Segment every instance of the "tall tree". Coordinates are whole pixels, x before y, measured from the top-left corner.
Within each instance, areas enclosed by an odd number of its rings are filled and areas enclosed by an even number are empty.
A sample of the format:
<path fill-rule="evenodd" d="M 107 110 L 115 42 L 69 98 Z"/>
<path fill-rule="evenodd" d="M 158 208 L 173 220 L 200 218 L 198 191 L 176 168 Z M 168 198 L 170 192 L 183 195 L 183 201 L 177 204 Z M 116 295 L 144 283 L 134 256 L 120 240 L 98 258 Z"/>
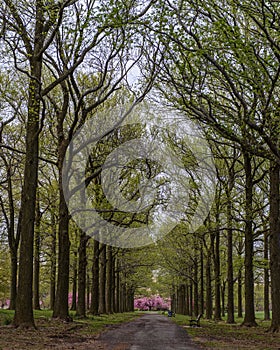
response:
<path fill-rule="evenodd" d="M 17 285 L 18 261 L 18 252 L 20 236 L 20 231 L 17 225 L 18 209 L 18 203 L 22 186 L 22 168 L 21 164 L 24 153 L 24 146 L 21 140 L 24 138 L 25 128 L 21 125 L 25 117 L 25 106 L 17 96 L 23 94 L 24 89 L 20 82 L 19 76 L 15 74 L 12 81 L 4 68 L 0 75 L 0 81 L 1 85 L 0 92 L 1 109 L 0 134 L 0 154 L 2 174 L 0 201 L 0 205 L 6 228 L 10 253 L 11 265 L 10 300 L 10 309 L 14 310 L 15 308 Z"/>
<path fill-rule="evenodd" d="M 32 308 L 32 290 L 33 268 L 33 246 L 36 196 L 38 169 L 39 139 L 41 113 L 40 109 L 41 95 L 42 69 L 42 56 L 47 47 L 45 40 L 49 33 L 49 29 L 45 28 L 44 9 L 44 5 L 42 1 L 38 0 L 32 8 L 32 15 L 35 20 L 32 30 L 25 24 L 29 15 L 26 13 L 22 14 L 14 2 L 7 0 L 4 7 L 6 11 L 2 13 L 2 21 L 5 21 L 4 15 L 7 20 L 9 31 L 6 38 L 9 45 L 12 49 L 15 60 L 15 65 L 17 66 L 17 57 L 24 55 L 27 62 L 29 74 L 28 99 L 27 107 L 28 109 L 26 137 L 26 153 L 24 169 L 24 179 L 19 220 L 19 227 L 21 238 L 20 248 L 19 269 L 18 289 L 14 322 L 15 326 L 30 327 L 34 327 L 34 322 Z M 9 36 L 14 36 L 23 44 L 23 51 L 17 54 L 17 48 L 16 41 L 8 40 Z"/>

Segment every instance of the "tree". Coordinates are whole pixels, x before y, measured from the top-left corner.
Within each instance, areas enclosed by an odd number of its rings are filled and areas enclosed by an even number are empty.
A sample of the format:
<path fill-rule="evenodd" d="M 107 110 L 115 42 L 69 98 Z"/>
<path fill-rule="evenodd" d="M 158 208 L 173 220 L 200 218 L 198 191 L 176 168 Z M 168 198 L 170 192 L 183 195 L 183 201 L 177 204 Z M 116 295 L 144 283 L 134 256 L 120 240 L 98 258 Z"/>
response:
<path fill-rule="evenodd" d="M 21 204 L 19 228 L 21 236 L 19 274 L 18 299 L 14 321 L 15 326 L 34 327 L 31 298 L 33 269 L 32 267 L 36 195 L 38 172 L 39 136 L 44 123 L 46 108 L 46 98 L 57 87 L 61 86 L 62 106 L 57 113 L 58 119 L 58 132 L 63 131 L 63 122 L 67 113 L 70 90 L 76 94 L 78 104 L 74 108 L 76 118 L 83 109 L 82 120 L 98 105 L 102 103 L 117 87 L 128 71 L 125 67 L 126 62 L 119 60 L 121 71 L 116 80 L 109 85 L 108 72 L 112 73 L 113 62 L 124 50 L 124 41 L 130 37 L 129 31 L 123 31 L 122 27 L 131 20 L 139 20 L 148 10 L 152 3 L 148 3 L 137 12 L 133 6 L 125 7 L 123 12 L 118 10 L 118 6 L 108 7 L 107 2 L 102 3 L 98 9 L 92 1 L 85 3 L 67 0 L 57 3 L 53 2 L 46 4 L 41 0 L 29 4 L 23 0 L 18 3 L 8 0 L 3 0 L 1 15 L 3 33 L 2 37 L 3 49 L 9 48 L 14 60 L 14 68 L 20 72 L 28 81 L 27 122 L 24 179 Z M 54 316 L 68 318 L 67 303 L 68 277 L 69 259 L 68 216 L 66 204 L 61 193 L 59 220 L 59 252 L 58 285 L 54 310 Z M 112 47 L 112 51 L 107 51 L 108 56 L 102 69 L 96 88 L 92 88 L 81 94 L 75 82 L 74 71 L 85 61 L 85 57 L 97 46 L 102 47 L 102 40 Z M 61 189 L 62 175 L 61 170 L 67 143 L 66 135 L 59 133 L 58 158 L 60 185 Z M 84 101 L 92 92 L 103 91 L 103 97 L 85 109 Z M 70 139 L 78 122 L 75 118 L 70 131 Z M 123 17 L 113 15 L 117 13 L 123 13 Z M 45 77 L 49 74 L 53 76 L 50 80 Z M 107 53 L 99 49 L 101 56 Z M 115 68 L 115 73 L 120 72 Z M 64 82 L 68 79 L 68 85 Z"/>
<path fill-rule="evenodd" d="M 18 80 L 19 76 L 14 76 L 13 83 L 8 74 L 1 72 L 0 80 L 1 84 L 0 93 L 1 91 L 1 113 L 0 142 L 1 148 L 0 152 L 2 175 L 1 187 L 0 204 L 6 227 L 10 253 L 11 265 L 10 300 L 9 308 L 13 310 L 15 309 L 17 286 L 18 256 L 18 250 L 20 238 L 20 231 L 17 222 L 18 210 L 17 210 L 22 184 L 22 176 L 21 159 L 24 154 L 23 147 L 21 140 L 24 136 L 25 131 L 23 127 L 19 125 L 24 119 L 24 106 L 21 100 L 17 100 L 18 92 L 23 93 L 23 88 Z"/>
<path fill-rule="evenodd" d="M 35 4 L 26 4 L 22 7 L 27 10 L 19 12 L 19 7 L 11 0 L 5 0 L 2 7 L 1 18 L 5 32 L 3 39 L 5 43 L 11 50 L 14 60 L 14 67 L 27 76 L 28 82 L 27 121 L 25 158 L 24 175 L 19 221 L 18 225 L 21 237 L 18 290 L 14 320 L 14 325 L 24 327 L 34 327 L 34 323 L 32 307 L 33 252 L 34 230 L 38 168 L 39 144 L 39 135 L 44 117 L 44 108 L 41 108 L 44 94 L 46 95 L 42 88 L 42 80 L 43 56 L 50 47 L 61 23 L 64 11 L 71 3 L 66 1 L 58 5 L 53 4 L 48 7 L 44 5 L 43 1 L 38 0 Z M 47 91 L 50 91 L 57 83 L 47 87 Z M 18 50 L 17 42 L 21 43 L 22 49 Z M 19 64 L 20 60 L 24 64 Z M 66 74 L 63 79 L 68 75 Z"/>
<path fill-rule="evenodd" d="M 8 161 L 6 154 L 1 154 L 1 159 L 3 162 L 2 173 L 5 168 L 6 172 L 6 178 L 3 178 L 1 185 L 1 190 L 5 189 L 7 192 L 7 197 L 3 195 L 3 191 L 0 197 L 0 206 L 4 217 L 7 230 L 7 237 L 9 244 L 11 267 L 10 297 L 10 303 L 9 308 L 13 310 L 15 307 L 16 294 L 17 278 L 18 250 L 20 235 L 19 237 L 19 232 L 16 228 L 15 219 L 15 203 L 14 186 L 12 178 L 13 174 L 16 170 L 12 169 L 17 166 L 13 164 L 16 161 L 12 155 Z M 8 201 L 8 206 L 4 205 Z"/>
<path fill-rule="evenodd" d="M 162 77 L 163 89 L 159 86 L 164 96 L 175 106 L 186 111 L 189 116 L 214 129 L 227 139 L 236 143 L 248 156 L 257 155 L 272 160 L 273 164 L 272 168 L 277 172 L 277 164 L 279 160 L 279 121 L 276 116 L 279 103 L 275 97 L 279 81 L 279 48 L 275 39 L 278 27 L 273 24 L 278 16 L 278 6 L 273 1 L 269 1 L 265 4 L 257 0 L 252 8 L 252 2 L 219 2 L 197 1 L 194 5 L 193 1 L 182 1 L 178 4 L 168 3 L 161 14 L 166 15 L 166 20 L 158 19 L 158 25 L 155 30 L 166 54 L 166 64 L 163 64 Z M 252 236 L 249 206 L 246 231 L 247 247 L 246 265 L 249 269 L 246 279 L 251 286 L 253 282 L 249 266 L 252 266 Z M 280 320 L 276 299 L 277 291 L 275 286 L 273 296 L 275 305 L 272 330 L 279 330 Z M 272 246 L 272 252 L 277 247 L 277 239 L 277 218 L 273 216 L 271 228 Z M 272 285 L 277 284 L 276 271 L 275 267 L 278 263 L 278 257 L 271 255 Z M 252 301 L 246 317 L 246 325 L 255 325 L 255 320 L 252 311 Z M 271 214 L 276 216 L 277 204 L 272 197 L 271 201 Z M 277 175 L 270 180 L 276 181 Z M 170 18 L 176 18 L 176 22 Z M 271 182 L 272 187 L 276 186 Z M 272 208 L 275 204 L 276 209 Z"/>

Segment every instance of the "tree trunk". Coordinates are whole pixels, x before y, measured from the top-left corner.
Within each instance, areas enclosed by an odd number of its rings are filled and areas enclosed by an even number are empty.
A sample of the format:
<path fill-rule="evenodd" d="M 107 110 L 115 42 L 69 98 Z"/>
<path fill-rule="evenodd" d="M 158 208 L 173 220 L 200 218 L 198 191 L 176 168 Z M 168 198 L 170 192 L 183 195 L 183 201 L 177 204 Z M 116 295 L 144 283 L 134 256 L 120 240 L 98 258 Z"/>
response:
<path fill-rule="evenodd" d="M 206 318 L 208 319 L 212 319 L 213 310 L 212 297 L 211 275 L 211 255 L 210 251 L 207 252 L 206 269 Z"/>
<path fill-rule="evenodd" d="M 226 283 L 223 281 L 221 288 L 221 311 L 222 317 L 225 317 L 225 295 L 226 287 Z"/>
<path fill-rule="evenodd" d="M 17 286 L 17 273 L 18 265 L 17 267 L 18 262 L 17 255 L 17 250 L 15 251 L 10 250 L 11 260 L 11 273 L 10 292 L 10 302 L 9 309 L 14 311 L 16 302 Z"/>
<path fill-rule="evenodd" d="M 116 259 L 117 258 L 113 257 L 112 264 L 112 282 L 111 299 L 112 311 L 113 313 L 117 312 L 116 309 L 116 302 L 115 304 L 116 298 L 115 299 L 116 289 Z"/>
<path fill-rule="evenodd" d="M 243 317 L 243 289 L 242 284 L 243 280 L 243 276 L 242 272 L 243 266 L 240 266 L 239 268 L 237 282 L 238 280 L 238 317 L 241 318 Z M 239 238 L 238 247 L 238 254 L 240 261 L 242 261 L 243 247 L 243 238 L 240 234 Z"/>
<path fill-rule="evenodd" d="M 68 208 L 64 198 L 64 195 L 62 185 L 62 180 L 63 176 L 62 171 L 62 163 L 64 158 L 65 152 L 66 147 L 63 152 L 61 152 L 59 157 L 60 161 L 59 172 L 59 194 L 60 198 L 59 209 L 59 226 L 58 233 L 59 243 L 58 262 L 58 266 L 57 285 L 55 302 L 53 314 L 53 318 L 59 318 L 66 321 L 70 321 L 72 319 L 69 317 L 68 306 L 69 280 L 69 259 L 70 249 L 69 232 L 68 234 L 69 226 L 69 217 Z"/>
<path fill-rule="evenodd" d="M 105 244 L 101 244 L 100 252 L 101 250 L 100 257 L 100 266 L 99 287 L 99 313 L 102 314 L 106 313 L 106 246 Z"/>
<path fill-rule="evenodd" d="M 201 244 L 200 251 L 200 309 L 199 313 L 203 315 L 204 313 L 204 259 L 203 244 Z M 187 313 L 186 313 L 187 315 L 189 314 Z"/>
<path fill-rule="evenodd" d="M 50 278 L 50 309 L 53 310 L 54 308 L 55 298 L 55 294 L 56 274 L 56 242 L 57 244 L 56 236 L 57 232 L 56 231 L 56 222 L 54 213 L 52 211 L 51 216 L 52 229 L 51 238 L 51 253 L 50 260 L 51 258 Z"/>
<path fill-rule="evenodd" d="M 232 199 L 228 198 L 227 209 L 227 226 L 228 224 L 227 232 L 227 274 L 228 290 L 227 311 L 227 323 L 231 324 L 235 322 L 234 317 L 234 291 L 233 270 L 233 246 L 232 219 L 232 205 L 231 200 Z"/>
<path fill-rule="evenodd" d="M 187 281 L 186 287 L 185 285 L 186 291 L 185 303 L 186 305 L 186 315 L 190 316 L 190 304 L 189 289 L 189 284 Z"/>
<path fill-rule="evenodd" d="M 40 225 L 41 217 L 39 204 L 39 200 L 37 197 L 36 210 L 35 222 L 34 249 L 34 265 L 33 286 L 33 308 L 36 310 L 40 310 L 40 298 L 39 294 L 40 274 Z"/>
<path fill-rule="evenodd" d="M 253 237 L 252 226 L 253 218 L 253 181 L 251 165 L 251 158 L 249 154 L 245 151 L 243 152 L 244 158 L 244 167 L 246 180 L 245 197 L 246 197 L 245 202 L 245 262 L 244 260 L 245 268 L 245 316 L 242 325 L 251 327 L 253 326 L 257 326 L 255 319 L 254 292 L 254 283 L 253 260 L 253 250 L 254 246 Z"/>
<path fill-rule="evenodd" d="M 120 260 L 116 259 L 116 284 L 115 301 L 115 312 L 120 312 L 120 270 L 119 261 Z"/>
<path fill-rule="evenodd" d="M 199 302 L 198 285 L 198 264 L 197 259 L 195 256 L 194 263 L 194 312 L 195 316 L 197 316 L 199 312 Z"/>
<path fill-rule="evenodd" d="M 99 242 L 96 240 L 94 240 L 93 258 L 92 271 L 92 279 L 91 296 L 91 300 L 90 313 L 94 315 L 97 315 L 99 311 Z"/>
<path fill-rule="evenodd" d="M 190 281 L 189 295 L 190 305 L 190 316 L 193 316 L 193 283 L 194 282 Z"/>
<path fill-rule="evenodd" d="M 241 269 L 239 269 L 238 274 L 238 317 L 241 318 L 243 317 L 243 313 L 242 300 L 242 273 Z"/>
<path fill-rule="evenodd" d="M 73 276 L 72 293 L 72 300 L 71 309 L 72 311 L 76 311 L 77 309 L 77 282 L 78 270 L 77 265 L 78 265 L 77 261 L 78 255 L 76 249 L 74 249 L 73 256 L 74 259 L 73 264 Z"/>
<path fill-rule="evenodd" d="M 13 194 L 12 179 L 11 166 L 7 163 L 6 163 L 7 169 L 8 188 L 9 210 L 9 221 L 7 222 L 8 230 L 9 251 L 10 253 L 11 266 L 10 295 L 10 301 L 9 310 L 15 310 L 16 300 L 17 288 L 18 254 L 18 250 L 20 235 L 20 230 L 18 229 L 15 236 L 15 218 L 14 201 Z M 6 158 L 4 161 L 6 162 Z"/>
<path fill-rule="evenodd" d="M 90 279 L 90 271 L 87 267 L 86 276 L 86 310 L 88 311 L 90 307 L 90 303 L 91 297 L 90 292 L 91 288 L 90 283 L 91 282 Z"/>
<path fill-rule="evenodd" d="M 86 252 L 87 242 L 89 237 L 83 232 L 81 230 L 80 235 L 79 255 L 78 276 L 78 299 L 76 316 L 85 317 L 86 317 L 86 287 L 87 265 L 87 257 Z"/>
<path fill-rule="evenodd" d="M 271 292 L 272 314 L 272 320 L 270 330 L 272 332 L 279 332 L 280 326 L 280 253 L 279 255 L 280 249 L 280 197 L 279 184 L 280 178 L 279 174 L 280 170 L 280 165 L 272 161 L 270 167 L 270 260 L 271 282 Z"/>
<path fill-rule="evenodd" d="M 111 314 L 112 312 L 112 288 L 113 282 L 112 284 L 113 274 L 113 257 L 112 248 L 113 247 L 109 246 L 107 248 L 107 258 L 106 277 L 106 312 L 107 314 Z"/>
<path fill-rule="evenodd" d="M 30 59 L 30 79 L 28 93 L 28 110 L 26 134 L 26 151 L 24 169 L 24 179 L 21 198 L 20 219 L 19 224 L 21 241 L 20 246 L 18 286 L 15 313 L 13 322 L 15 326 L 19 326 L 24 328 L 35 327 L 33 312 L 32 298 L 33 270 L 34 229 L 35 216 L 36 196 L 38 177 L 38 165 L 40 121 L 40 104 L 41 98 L 40 94 L 41 84 L 42 62 L 42 55 L 37 56 L 43 45 L 43 24 L 42 5 L 39 1 L 36 6 L 36 18 L 33 56 Z"/>
<path fill-rule="evenodd" d="M 121 284 L 121 303 L 122 307 L 121 308 L 121 312 L 126 312 L 127 310 L 127 292 L 126 283 L 122 283 L 124 284 Z M 175 300 L 174 305 L 173 303 L 175 310 L 176 308 L 176 299 L 173 299 Z M 175 296 L 173 297 L 175 298 Z"/>
<path fill-rule="evenodd" d="M 171 296 L 171 310 L 172 312 L 176 312 L 176 302 L 177 300 L 175 292 L 175 286 L 173 286 L 173 292 Z"/>
<path fill-rule="evenodd" d="M 270 300 L 269 295 L 269 269 L 270 268 L 266 267 L 264 269 L 264 320 L 270 320 L 270 311 L 269 304 Z M 268 236 L 268 232 L 269 231 L 265 230 L 264 237 L 264 258 L 267 263 L 269 258 L 268 251 L 269 247 Z"/>
<path fill-rule="evenodd" d="M 178 287 L 177 296 L 178 303 L 177 312 L 179 314 L 185 314 L 184 308 L 185 294 L 185 289 L 183 284 L 182 284 Z"/>
<path fill-rule="evenodd" d="M 70 246 L 69 233 L 69 221 L 70 219 L 67 204 L 65 200 L 63 188 L 63 181 L 67 176 L 66 171 L 63 165 L 64 160 L 69 141 L 65 137 L 63 124 L 67 113 L 69 101 L 69 96 L 66 88 L 62 85 L 64 98 L 62 110 L 58 112 L 58 116 L 57 117 L 58 121 L 57 125 L 58 145 L 57 151 L 58 159 L 59 183 L 59 210 L 58 233 L 58 264 L 57 285 L 55 302 L 53 314 L 53 318 L 59 318 L 66 321 L 72 321 L 69 316 L 68 305 L 69 283 Z"/>
<path fill-rule="evenodd" d="M 215 233 L 215 242 L 213 258 L 214 262 L 215 285 L 215 308 L 214 319 L 217 321 L 221 320 L 221 286 L 220 265 L 220 232 L 218 228 Z"/>
<path fill-rule="evenodd" d="M 126 311 L 129 312 L 133 312 L 134 310 L 134 290 L 132 287 L 128 290 L 127 297 L 127 307 Z"/>

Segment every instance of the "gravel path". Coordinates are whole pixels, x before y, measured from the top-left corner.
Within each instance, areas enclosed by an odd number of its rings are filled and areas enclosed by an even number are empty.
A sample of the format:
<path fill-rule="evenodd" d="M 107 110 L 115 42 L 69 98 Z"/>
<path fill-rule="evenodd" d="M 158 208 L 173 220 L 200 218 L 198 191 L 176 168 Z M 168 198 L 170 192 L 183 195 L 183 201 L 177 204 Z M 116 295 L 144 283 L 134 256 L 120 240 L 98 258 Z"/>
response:
<path fill-rule="evenodd" d="M 199 350 L 200 348 L 193 344 L 190 338 L 185 330 L 177 325 L 165 316 L 156 314 L 147 314 L 131 322 L 123 324 L 113 329 L 111 329 L 101 334 L 97 342 L 104 348 L 110 350 Z"/>

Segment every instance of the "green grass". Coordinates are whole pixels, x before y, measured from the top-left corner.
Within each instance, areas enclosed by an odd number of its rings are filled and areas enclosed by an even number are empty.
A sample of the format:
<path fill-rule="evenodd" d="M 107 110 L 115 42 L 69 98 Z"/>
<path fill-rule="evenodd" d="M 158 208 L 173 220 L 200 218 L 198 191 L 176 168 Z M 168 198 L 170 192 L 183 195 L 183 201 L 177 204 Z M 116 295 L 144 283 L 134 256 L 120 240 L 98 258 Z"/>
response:
<path fill-rule="evenodd" d="M 258 327 L 245 327 L 241 326 L 243 319 L 239 318 L 236 318 L 236 323 L 232 325 L 226 323 L 225 319 L 218 322 L 211 320 L 201 319 L 200 323 L 202 327 L 189 327 L 189 321 L 190 317 L 182 315 L 177 315 L 172 320 L 185 328 L 187 332 L 193 340 L 195 342 L 206 349 L 214 349 L 218 350 L 231 349 L 248 349 L 265 350 L 280 349 L 280 333 L 274 334 L 267 332 L 270 325 L 270 321 L 263 321 L 263 313 L 256 313 Z"/>
<path fill-rule="evenodd" d="M 90 315 L 86 318 L 82 319 L 75 317 L 75 312 L 70 310 L 70 315 L 73 319 L 75 323 L 83 324 L 87 324 L 96 334 L 101 330 L 111 325 L 119 324 L 124 322 L 128 322 L 138 317 L 144 313 L 142 312 L 135 312 L 119 313 L 107 315 L 106 314 L 98 316 L 94 316 Z M 14 312 L 13 310 L 0 309 L 0 326 L 8 325 L 12 323 Z M 53 312 L 50 310 L 34 310 L 34 314 L 35 322 L 36 323 L 42 320 L 47 320 L 51 322 Z"/>
<path fill-rule="evenodd" d="M 130 321 L 140 316 L 143 313 L 137 312 L 95 316 L 90 316 L 83 319 L 75 317 L 75 312 L 69 312 L 73 318 L 73 322 L 64 322 L 58 319 L 52 319 L 52 311 L 48 310 L 34 311 L 36 329 L 25 329 L 9 327 L 1 327 L 11 324 L 14 316 L 14 311 L 0 309 L 0 349 L 8 349 L 21 350 L 25 349 L 40 350 L 44 350 L 47 348 L 71 349 L 76 348 L 80 350 L 79 343 L 84 350 L 87 345 L 90 349 L 96 341 L 99 333 L 109 327 L 113 327 L 121 323 Z"/>
<path fill-rule="evenodd" d="M 13 319 L 14 311 L 4 309 L 0 309 L 0 326 L 7 325 L 11 324 Z"/>
<path fill-rule="evenodd" d="M 89 316 L 85 319 L 77 319 L 76 322 L 87 325 L 89 330 L 91 334 L 97 334 L 101 332 L 103 330 L 110 326 L 118 325 L 118 324 L 131 321 L 138 317 L 142 315 L 144 313 L 138 312 L 129 312 L 125 313 L 119 313 L 107 315 L 93 316 Z M 84 333 L 88 333 L 88 332 L 85 328 Z M 74 320 L 75 322 L 75 318 L 74 316 Z"/>

